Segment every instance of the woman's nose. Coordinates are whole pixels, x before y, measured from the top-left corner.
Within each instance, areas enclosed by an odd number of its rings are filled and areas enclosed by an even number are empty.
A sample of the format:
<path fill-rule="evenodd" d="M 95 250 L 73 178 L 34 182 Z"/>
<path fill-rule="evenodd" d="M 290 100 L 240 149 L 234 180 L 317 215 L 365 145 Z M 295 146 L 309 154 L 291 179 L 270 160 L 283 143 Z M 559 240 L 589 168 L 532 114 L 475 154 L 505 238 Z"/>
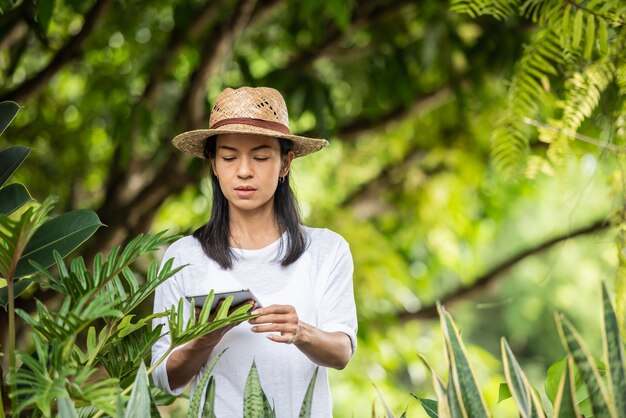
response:
<path fill-rule="evenodd" d="M 239 177 L 246 178 L 253 176 L 253 170 L 250 163 L 248 159 L 244 158 L 240 159 L 240 165 L 239 163 L 237 174 Z"/>

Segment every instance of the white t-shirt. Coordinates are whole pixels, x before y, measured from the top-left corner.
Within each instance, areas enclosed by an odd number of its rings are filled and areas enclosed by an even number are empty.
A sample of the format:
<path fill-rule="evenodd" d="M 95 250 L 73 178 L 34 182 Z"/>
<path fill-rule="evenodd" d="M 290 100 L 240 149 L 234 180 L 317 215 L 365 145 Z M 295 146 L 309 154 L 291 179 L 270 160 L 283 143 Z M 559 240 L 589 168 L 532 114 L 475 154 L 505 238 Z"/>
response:
<path fill-rule="evenodd" d="M 280 265 L 281 239 L 258 250 L 234 249 L 236 256 L 231 270 L 224 270 L 216 262 L 205 255 L 199 241 L 192 236 L 183 237 L 169 246 L 161 264 L 174 257 L 173 267 L 189 264 L 157 288 L 155 293 L 154 312 L 161 312 L 178 304 L 181 297 L 207 294 L 213 289 L 216 293 L 249 287 L 263 306 L 278 304 L 294 306 L 300 320 L 328 332 L 340 331 L 348 335 L 352 343 L 352 354 L 356 348 L 357 322 L 352 280 L 353 264 L 348 244 L 341 236 L 329 230 L 304 227 L 308 242 L 308 248 L 297 261 L 286 267 Z M 308 385 L 316 366 L 296 346 L 274 342 L 268 339 L 266 333 L 252 333 L 250 323 L 244 322 L 226 333 L 214 350 L 207 364 L 228 346 L 212 372 L 216 384 L 215 411 L 217 418 L 241 417 L 243 413 L 243 396 L 246 380 L 254 359 L 262 387 L 279 418 L 297 418 Z M 332 403 L 326 368 L 320 366 L 313 396 L 312 417 L 332 417 Z M 152 348 L 153 363 L 166 352 L 170 344 L 166 318 L 153 320 L 153 326 L 164 324 L 162 336 Z M 179 395 L 185 388 L 170 389 L 164 360 L 153 372 L 154 383 L 168 393 Z M 204 371 L 204 367 L 192 381 L 192 394 Z M 187 322 L 189 313 L 189 302 L 185 299 L 184 315 Z"/>

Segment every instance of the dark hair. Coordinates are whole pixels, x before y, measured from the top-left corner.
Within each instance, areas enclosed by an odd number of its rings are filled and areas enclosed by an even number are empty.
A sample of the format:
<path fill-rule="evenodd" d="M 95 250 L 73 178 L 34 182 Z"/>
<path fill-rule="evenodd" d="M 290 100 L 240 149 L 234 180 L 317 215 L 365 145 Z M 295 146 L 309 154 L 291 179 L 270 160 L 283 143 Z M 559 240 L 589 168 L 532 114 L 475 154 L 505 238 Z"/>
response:
<path fill-rule="evenodd" d="M 230 230 L 228 201 L 221 190 L 217 176 L 212 171 L 211 175 L 213 194 L 213 199 L 210 219 L 208 223 L 194 231 L 193 236 L 199 240 L 206 255 L 217 262 L 224 269 L 232 268 L 233 260 L 236 256 L 230 246 Z M 289 174 L 287 174 L 282 182 L 279 182 L 274 197 L 274 206 L 275 220 L 281 231 L 285 231 L 287 236 L 287 246 L 285 251 L 283 240 L 281 237 L 278 255 L 285 254 L 280 261 L 282 266 L 286 266 L 296 261 L 306 249 L 307 243 L 301 224 L 301 218 L 297 201 L 289 183 Z M 216 142 L 215 137 L 211 137 L 205 142 L 204 153 L 206 159 L 214 159 L 216 155 Z M 278 139 L 280 146 L 281 156 L 285 156 L 293 149 L 293 143 L 285 139 Z"/>

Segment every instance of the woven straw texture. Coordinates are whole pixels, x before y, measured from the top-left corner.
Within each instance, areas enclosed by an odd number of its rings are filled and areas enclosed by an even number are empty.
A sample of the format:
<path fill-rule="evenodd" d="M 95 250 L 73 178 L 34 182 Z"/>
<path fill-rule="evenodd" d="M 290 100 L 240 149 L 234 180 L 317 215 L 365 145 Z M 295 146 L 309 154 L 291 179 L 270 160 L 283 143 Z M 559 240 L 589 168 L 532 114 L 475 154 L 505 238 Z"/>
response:
<path fill-rule="evenodd" d="M 217 98 L 212 109 L 209 120 L 210 127 L 226 119 L 241 118 L 246 118 L 282 124 L 288 129 L 289 125 L 288 112 L 284 99 L 276 89 L 264 87 L 252 88 L 248 86 L 237 89 L 226 88 Z M 176 148 L 200 158 L 204 158 L 203 152 L 205 143 L 208 138 L 219 134 L 230 133 L 246 133 L 288 139 L 294 143 L 293 152 L 297 158 L 317 151 L 329 144 L 326 140 L 293 135 L 275 130 L 270 127 L 261 127 L 238 123 L 229 123 L 214 129 L 202 129 L 185 132 L 176 136 L 172 141 Z"/>

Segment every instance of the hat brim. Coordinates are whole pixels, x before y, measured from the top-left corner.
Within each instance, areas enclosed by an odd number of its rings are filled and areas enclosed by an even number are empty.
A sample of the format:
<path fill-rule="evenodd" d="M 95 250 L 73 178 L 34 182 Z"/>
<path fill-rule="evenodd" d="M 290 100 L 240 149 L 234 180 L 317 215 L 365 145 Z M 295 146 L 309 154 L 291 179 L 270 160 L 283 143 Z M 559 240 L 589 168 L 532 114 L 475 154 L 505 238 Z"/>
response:
<path fill-rule="evenodd" d="M 172 140 L 173 145 L 182 151 L 200 158 L 205 159 L 204 152 L 205 143 L 208 138 L 221 134 L 234 133 L 241 133 L 252 134 L 276 138 L 284 138 L 292 141 L 294 145 L 292 150 L 296 157 L 304 156 L 320 150 L 328 145 L 328 141 L 324 139 L 311 138 L 295 135 L 285 134 L 272 130 L 244 124 L 229 124 L 222 128 L 214 129 L 201 129 L 185 132 L 178 135 Z"/>

